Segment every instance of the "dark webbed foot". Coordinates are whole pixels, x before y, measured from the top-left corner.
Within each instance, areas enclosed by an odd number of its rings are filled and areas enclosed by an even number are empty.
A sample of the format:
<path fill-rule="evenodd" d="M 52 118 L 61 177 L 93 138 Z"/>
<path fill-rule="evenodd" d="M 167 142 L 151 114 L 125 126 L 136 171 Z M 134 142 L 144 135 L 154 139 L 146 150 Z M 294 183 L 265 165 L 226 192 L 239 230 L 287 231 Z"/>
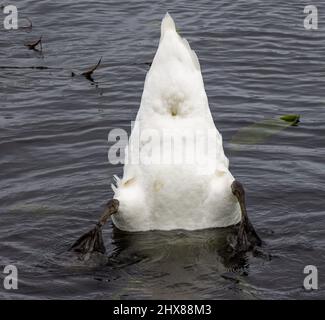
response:
<path fill-rule="evenodd" d="M 231 185 L 232 191 L 238 200 L 241 208 L 242 217 L 239 228 L 235 246 L 235 250 L 238 252 L 249 251 L 253 250 L 257 246 L 261 246 L 262 242 L 251 223 L 250 222 L 247 214 L 245 198 L 245 192 L 243 187 L 240 182 L 235 180 Z"/>
<path fill-rule="evenodd" d="M 71 246 L 69 250 L 72 251 L 83 254 L 84 255 L 89 253 L 98 252 L 104 254 L 106 251 L 103 240 L 102 235 L 102 227 L 107 221 L 110 216 L 118 212 L 119 205 L 119 201 L 115 199 L 111 199 L 107 204 L 104 212 L 95 227 L 88 232 L 82 236 Z"/>

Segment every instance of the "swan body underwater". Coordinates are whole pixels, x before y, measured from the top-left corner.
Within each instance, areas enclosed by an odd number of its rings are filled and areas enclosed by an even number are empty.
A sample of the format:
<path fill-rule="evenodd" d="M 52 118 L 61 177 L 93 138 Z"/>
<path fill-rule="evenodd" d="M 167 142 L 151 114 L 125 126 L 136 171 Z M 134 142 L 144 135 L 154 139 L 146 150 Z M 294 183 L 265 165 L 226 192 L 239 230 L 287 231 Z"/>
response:
<path fill-rule="evenodd" d="M 116 228 L 126 231 L 169 230 L 178 229 L 193 230 L 226 227 L 239 224 L 236 248 L 240 250 L 247 250 L 262 243 L 248 219 L 246 210 L 244 188 L 232 175 L 229 170 L 229 162 L 224 153 L 221 136 L 214 123 L 210 110 L 198 58 L 186 40 L 177 33 L 174 21 L 168 13 L 162 20 L 160 42 L 149 71 L 146 76 L 140 107 L 134 124 L 126 151 L 123 178 L 116 178 L 116 186 L 112 186 L 114 193 L 113 199 L 108 202 L 104 213 L 95 228 L 80 238 L 72 247 L 75 251 L 83 252 L 98 251 L 105 252 L 100 230 L 110 216 Z M 181 142 L 180 148 L 175 148 L 175 142 L 167 148 L 161 148 L 162 140 L 152 139 L 156 135 L 166 137 L 165 132 L 172 133 L 173 138 Z M 164 159 L 164 152 L 168 159 L 186 154 L 180 161 L 155 162 L 151 159 Z M 139 153 L 147 155 L 144 151 L 150 149 L 149 156 L 139 157 Z M 184 145 L 184 132 L 187 139 Z M 197 162 L 197 152 L 200 156 Z"/>

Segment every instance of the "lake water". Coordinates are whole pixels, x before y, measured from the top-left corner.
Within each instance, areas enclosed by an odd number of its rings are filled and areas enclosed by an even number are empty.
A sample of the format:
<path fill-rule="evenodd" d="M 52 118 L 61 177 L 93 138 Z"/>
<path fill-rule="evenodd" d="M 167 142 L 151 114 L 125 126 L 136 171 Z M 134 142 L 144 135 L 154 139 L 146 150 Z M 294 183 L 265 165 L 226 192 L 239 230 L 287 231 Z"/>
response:
<path fill-rule="evenodd" d="M 319 9 L 319 30 L 307 31 L 303 27 L 305 1 L 261 1 L 168 1 L 168 5 L 162 2 L 146 1 L 20 0 L 9 2 L 18 6 L 21 26 L 28 25 L 27 17 L 33 21 L 33 28 L 7 31 L 0 24 L 0 298 L 39 299 L 57 298 L 92 299 L 139 299 L 143 298 L 170 299 L 325 299 L 325 210 L 324 206 L 325 180 L 325 107 L 325 6 L 320 0 L 312 2 Z M 223 136 L 225 152 L 229 158 L 232 172 L 246 187 L 249 214 L 254 225 L 265 242 L 265 249 L 273 258 L 267 259 L 246 255 L 239 267 L 229 262 L 223 248 L 223 230 L 156 232 L 130 234 L 118 232 L 110 222 L 103 233 L 110 258 L 108 263 L 97 260 L 87 264 L 78 263 L 74 257 L 66 254 L 67 247 L 96 221 L 106 201 L 113 196 L 110 186 L 113 174 L 122 175 L 122 165 L 112 166 L 107 161 L 107 133 L 114 128 L 130 129 L 130 122 L 135 118 L 140 102 L 145 76 L 158 44 L 160 33 L 160 22 L 167 10 L 171 13 L 182 36 L 186 37 L 199 57 L 211 110 L 217 127 Z M 290 126 L 255 143 L 246 145 L 232 143 L 233 137 L 242 129 L 269 119 L 275 119 L 284 114 L 301 114 L 299 126 Z M 3 265 L 15 264 L 19 271 L 19 290 L 7 291 L 2 288 Z M 308 293 L 303 287 L 303 270 L 306 265 L 316 265 L 319 273 L 319 289 Z M 95 84 L 80 76 L 71 77 L 71 72 L 81 73 L 96 63 L 103 56 L 102 64 L 94 74 Z M 27 49 L 24 45 L 38 39 L 42 34 L 43 54 Z"/>

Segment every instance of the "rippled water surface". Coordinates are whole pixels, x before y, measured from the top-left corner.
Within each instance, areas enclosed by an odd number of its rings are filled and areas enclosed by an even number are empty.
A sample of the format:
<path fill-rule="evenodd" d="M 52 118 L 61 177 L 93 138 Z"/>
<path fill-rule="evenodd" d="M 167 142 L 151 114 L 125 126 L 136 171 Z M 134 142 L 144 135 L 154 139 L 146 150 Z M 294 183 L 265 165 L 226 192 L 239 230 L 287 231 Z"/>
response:
<path fill-rule="evenodd" d="M 26 16 L 33 21 L 33 30 L 6 31 L 0 26 L 0 298 L 29 298 L 126 299 L 136 298 L 221 299 L 325 298 L 324 182 L 325 90 L 325 8 L 321 1 L 313 1 L 319 8 L 319 30 L 307 31 L 303 26 L 305 1 L 292 0 L 284 1 L 168 1 L 168 5 L 161 2 L 146 1 L 20 0 L 9 2 L 18 6 L 21 26 L 29 25 Z M 129 234 L 115 230 L 110 223 L 103 232 L 110 257 L 109 263 L 102 257 L 85 266 L 66 253 L 68 246 L 94 223 L 105 203 L 112 195 L 110 184 L 114 174 L 122 175 L 122 167 L 107 164 L 107 134 L 111 128 L 123 128 L 130 131 L 130 121 L 134 120 L 140 101 L 145 76 L 158 44 L 161 20 L 167 9 L 175 19 L 180 33 L 187 38 L 199 57 L 210 105 L 216 124 L 224 139 L 225 151 L 230 160 L 232 173 L 246 185 L 250 217 L 266 244 L 266 250 L 273 256 L 270 260 L 249 255 L 236 267 L 223 251 L 224 231 L 210 230 L 191 232 L 178 231 Z M 237 145 L 232 139 L 238 131 L 255 123 L 290 113 L 302 115 L 299 126 L 287 128 L 249 145 Z M 7 292 L 2 288 L 2 267 L 9 263 L 17 265 L 19 272 L 19 290 Z M 303 268 L 310 264 L 319 267 L 319 291 L 308 292 L 303 289 Z M 95 64 L 102 55 L 102 64 L 94 74 L 95 84 L 79 76 L 71 77 L 71 71 L 79 74 Z M 43 54 L 26 49 L 25 45 L 43 35 Z"/>

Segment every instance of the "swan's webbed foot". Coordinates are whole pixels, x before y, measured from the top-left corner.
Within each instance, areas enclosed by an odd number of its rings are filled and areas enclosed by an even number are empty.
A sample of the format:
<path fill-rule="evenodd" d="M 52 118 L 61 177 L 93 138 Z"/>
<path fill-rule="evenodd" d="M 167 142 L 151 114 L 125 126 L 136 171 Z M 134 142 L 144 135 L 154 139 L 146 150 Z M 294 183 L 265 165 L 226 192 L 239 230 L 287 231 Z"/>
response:
<path fill-rule="evenodd" d="M 245 199 L 245 192 L 243 186 L 240 182 L 235 180 L 231 186 L 233 194 L 236 196 L 240 205 L 241 209 L 242 216 L 234 248 L 236 252 L 242 252 L 253 251 L 257 247 L 262 246 L 262 241 L 256 232 L 253 226 L 249 220 L 247 213 Z"/>
<path fill-rule="evenodd" d="M 83 255 L 90 254 L 96 252 L 104 254 L 106 250 L 102 236 L 102 227 L 107 221 L 110 216 L 118 212 L 119 205 L 119 201 L 115 199 L 111 199 L 106 205 L 104 212 L 95 227 L 82 236 L 71 246 L 69 250 L 79 253 Z"/>

